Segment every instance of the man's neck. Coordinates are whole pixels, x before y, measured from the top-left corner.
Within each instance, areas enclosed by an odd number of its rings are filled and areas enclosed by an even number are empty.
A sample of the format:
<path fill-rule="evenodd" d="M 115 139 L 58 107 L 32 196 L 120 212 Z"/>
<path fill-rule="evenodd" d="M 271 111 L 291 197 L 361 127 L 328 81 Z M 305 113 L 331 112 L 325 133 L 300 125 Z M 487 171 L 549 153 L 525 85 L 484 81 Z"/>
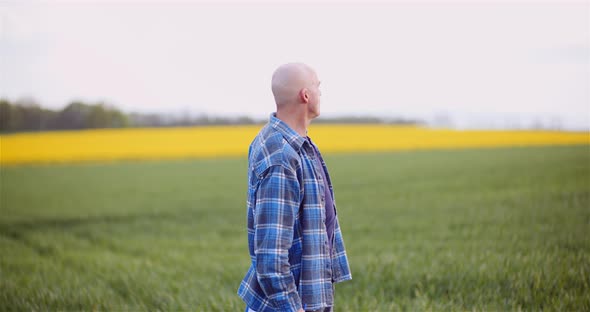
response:
<path fill-rule="evenodd" d="M 307 129 L 311 121 L 304 116 L 299 116 L 293 113 L 284 111 L 277 111 L 276 116 L 278 118 L 284 122 L 301 136 L 305 138 L 307 137 Z"/>

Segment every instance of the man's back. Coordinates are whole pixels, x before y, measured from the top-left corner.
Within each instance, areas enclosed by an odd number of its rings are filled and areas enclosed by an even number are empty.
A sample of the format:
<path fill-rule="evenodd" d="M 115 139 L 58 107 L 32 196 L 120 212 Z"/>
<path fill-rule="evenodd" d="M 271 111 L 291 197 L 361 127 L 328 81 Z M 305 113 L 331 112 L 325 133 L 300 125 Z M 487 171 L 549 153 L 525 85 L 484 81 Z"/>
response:
<path fill-rule="evenodd" d="M 315 164 L 313 146 L 306 140 L 273 115 L 270 121 L 254 140 L 249 150 L 248 189 L 248 236 L 249 248 L 252 264 L 242 283 L 238 292 L 250 308 L 256 311 L 295 311 L 299 308 L 314 310 L 333 305 L 333 282 L 340 282 L 351 278 L 341 233 L 336 218 L 333 248 L 329 250 L 329 243 L 324 222 L 326 217 L 324 204 L 325 185 Z"/>

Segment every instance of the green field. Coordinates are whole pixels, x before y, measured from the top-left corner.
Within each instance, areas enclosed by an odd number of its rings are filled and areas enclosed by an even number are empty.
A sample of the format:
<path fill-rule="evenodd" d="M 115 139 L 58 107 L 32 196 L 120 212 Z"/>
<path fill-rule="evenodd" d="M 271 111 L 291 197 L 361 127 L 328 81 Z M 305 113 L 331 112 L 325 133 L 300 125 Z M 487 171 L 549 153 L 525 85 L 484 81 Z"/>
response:
<path fill-rule="evenodd" d="M 590 146 L 564 147 L 426 151 L 371 154 L 326 155 L 326 160 L 333 176 L 340 219 L 354 280 L 336 285 L 336 311 L 521 310 L 590 311 Z M 238 285 L 249 264 L 246 237 L 246 159 L 219 159 L 151 162 L 15 167 L 1 168 L 0 249 L 0 311 L 154 310 L 175 311 L 243 311 L 244 305 L 236 294 Z"/>

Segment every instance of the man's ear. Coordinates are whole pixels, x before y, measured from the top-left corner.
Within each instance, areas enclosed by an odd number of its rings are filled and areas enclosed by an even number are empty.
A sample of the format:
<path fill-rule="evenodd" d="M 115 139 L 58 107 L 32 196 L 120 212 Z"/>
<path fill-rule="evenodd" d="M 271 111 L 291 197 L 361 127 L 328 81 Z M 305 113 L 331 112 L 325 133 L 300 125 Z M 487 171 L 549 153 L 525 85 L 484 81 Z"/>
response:
<path fill-rule="evenodd" d="M 307 88 L 304 88 L 300 90 L 299 94 L 300 98 L 303 103 L 308 103 L 309 101 L 309 96 Z"/>

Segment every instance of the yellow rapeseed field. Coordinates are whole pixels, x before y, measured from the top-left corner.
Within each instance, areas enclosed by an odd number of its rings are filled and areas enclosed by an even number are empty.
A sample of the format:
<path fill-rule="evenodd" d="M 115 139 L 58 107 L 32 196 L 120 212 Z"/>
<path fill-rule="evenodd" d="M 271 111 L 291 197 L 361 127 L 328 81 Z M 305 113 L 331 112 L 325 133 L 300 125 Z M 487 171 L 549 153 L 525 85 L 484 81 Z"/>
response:
<path fill-rule="evenodd" d="M 8 165 L 63 162 L 96 161 L 105 161 L 129 159 L 163 159 L 231 156 L 243 156 L 247 154 L 248 145 L 260 129 L 260 124 L 251 126 L 219 126 L 176 128 L 144 128 L 106 129 L 71 131 L 56 131 L 29 133 L 20 133 L 0 136 L 0 165 Z M 460 148 L 547 145 L 590 144 L 590 134 L 586 132 L 536 131 L 465 131 L 434 129 L 410 126 L 374 125 L 312 125 L 308 133 L 324 153 L 337 152 L 385 151 L 419 149 Z"/>

